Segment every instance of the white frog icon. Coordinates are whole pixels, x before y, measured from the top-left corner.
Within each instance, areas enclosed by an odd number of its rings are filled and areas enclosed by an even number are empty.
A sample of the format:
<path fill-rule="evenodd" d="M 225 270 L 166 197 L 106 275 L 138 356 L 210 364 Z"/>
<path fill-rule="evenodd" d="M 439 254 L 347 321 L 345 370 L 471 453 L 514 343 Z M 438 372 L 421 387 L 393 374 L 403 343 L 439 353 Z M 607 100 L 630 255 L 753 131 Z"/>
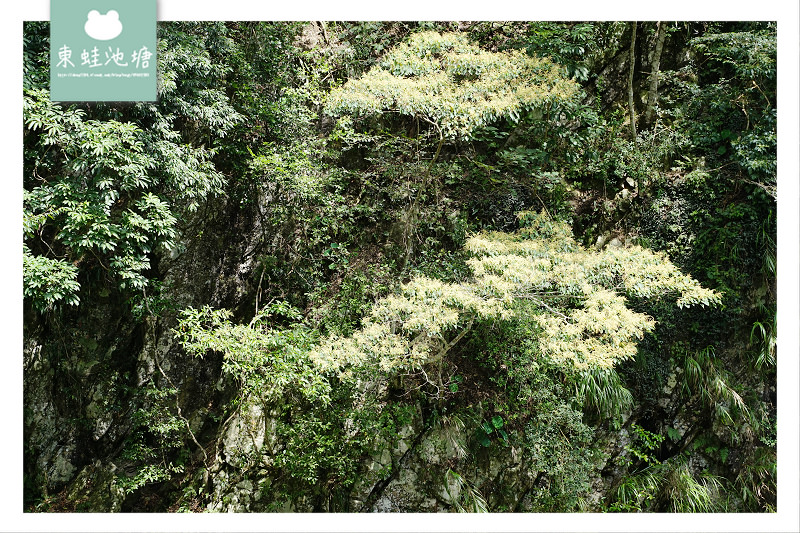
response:
<path fill-rule="evenodd" d="M 118 12 L 114 10 L 109 10 L 106 15 L 101 15 L 99 11 L 95 10 L 91 10 L 87 16 L 87 20 L 84 26 L 85 31 L 87 35 L 96 40 L 107 41 L 115 38 L 121 34 L 123 27 L 120 21 Z"/>

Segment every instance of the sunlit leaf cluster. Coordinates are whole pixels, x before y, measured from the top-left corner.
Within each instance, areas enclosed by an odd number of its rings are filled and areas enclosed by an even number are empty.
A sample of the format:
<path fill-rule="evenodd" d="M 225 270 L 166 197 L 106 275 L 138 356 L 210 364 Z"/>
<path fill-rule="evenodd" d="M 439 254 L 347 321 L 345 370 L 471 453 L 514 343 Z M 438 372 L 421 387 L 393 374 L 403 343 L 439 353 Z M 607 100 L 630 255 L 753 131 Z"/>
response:
<path fill-rule="evenodd" d="M 150 254 L 157 247 L 173 249 L 177 236 L 178 212 L 195 210 L 199 200 L 222 189 L 223 179 L 208 161 L 208 153 L 179 143 L 180 136 L 172 130 L 146 131 L 131 122 L 91 120 L 82 109 L 66 108 L 52 101 L 45 90 L 27 90 L 24 99 L 24 115 L 26 130 L 26 158 L 32 163 L 26 169 L 26 189 L 24 197 L 25 239 L 31 240 L 30 255 L 38 255 L 42 242 L 52 261 L 68 261 L 75 265 L 91 261 L 112 274 L 121 288 L 142 289 L 148 284 L 144 273 L 150 268 Z M 78 285 L 65 285 L 54 278 L 50 294 L 61 295 L 66 288 L 71 296 L 63 295 L 72 303 L 76 303 Z M 48 307 L 52 302 L 38 299 L 42 292 L 26 285 L 26 295 L 32 297 L 37 308 Z M 26 283 L 35 278 L 31 271 L 25 275 Z M 45 287 L 48 278 L 43 278 L 38 282 Z"/>
<path fill-rule="evenodd" d="M 210 352 L 218 352 L 224 355 L 222 371 L 237 380 L 245 397 L 255 393 L 258 397 L 275 400 L 293 393 L 312 400 L 325 402 L 329 400 L 330 386 L 308 358 L 306 345 L 310 342 L 309 331 L 299 328 L 278 330 L 267 326 L 267 315 L 258 315 L 248 324 L 235 324 L 230 321 L 230 312 L 224 309 L 216 310 L 206 306 L 200 309 L 189 308 L 183 311 L 176 332 L 181 343 L 189 353 L 201 357 Z"/>
<path fill-rule="evenodd" d="M 71 305 L 76 305 L 80 302 L 77 293 L 79 286 L 77 279 L 78 268 L 73 265 L 62 260 L 33 255 L 28 247 L 23 244 L 23 293 L 25 298 L 31 298 L 38 310 L 43 311 L 53 308 L 56 304 L 65 303 Z"/>

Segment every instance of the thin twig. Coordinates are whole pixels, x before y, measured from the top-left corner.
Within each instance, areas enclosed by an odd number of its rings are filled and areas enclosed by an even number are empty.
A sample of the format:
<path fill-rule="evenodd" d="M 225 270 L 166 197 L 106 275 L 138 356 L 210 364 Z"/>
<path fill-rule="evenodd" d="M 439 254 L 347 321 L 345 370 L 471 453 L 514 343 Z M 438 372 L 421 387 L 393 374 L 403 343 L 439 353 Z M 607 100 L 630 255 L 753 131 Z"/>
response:
<path fill-rule="evenodd" d="M 200 444 L 191 428 L 188 420 L 183 415 L 179 403 L 179 398 L 177 393 L 178 389 L 164 371 L 159 362 L 157 353 L 156 330 L 155 332 L 156 317 L 150 308 L 145 288 L 142 289 L 144 302 L 151 320 L 150 329 L 153 345 L 152 351 L 153 359 L 160 373 L 171 387 L 176 391 L 175 400 L 175 404 L 178 417 L 185 423 L 188 432 L 194 442 L 200 449 L 203 453 L 204 457 L 204 465 L 208 468 L 208 456 L 204 448 Z"/>

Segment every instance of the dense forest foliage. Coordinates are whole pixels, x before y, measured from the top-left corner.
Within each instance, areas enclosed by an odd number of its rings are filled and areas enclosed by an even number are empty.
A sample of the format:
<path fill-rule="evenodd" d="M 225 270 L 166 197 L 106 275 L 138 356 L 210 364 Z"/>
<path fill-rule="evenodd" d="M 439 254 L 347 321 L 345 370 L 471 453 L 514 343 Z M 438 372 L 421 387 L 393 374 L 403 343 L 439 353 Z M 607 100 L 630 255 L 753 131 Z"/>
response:
<path fill-rule="evenodd" d="M 198 512 L 203 511 L 775 512 L 777 503 L 776 404 L 776 24 L 763 22 L 448 22 L 171 22 L 158 25 L 158 102 L 60 104 L 49 99 L 49 25 L 26 22 L 24 36 L 24 505 L 27 512 L 92 511 Z"/>

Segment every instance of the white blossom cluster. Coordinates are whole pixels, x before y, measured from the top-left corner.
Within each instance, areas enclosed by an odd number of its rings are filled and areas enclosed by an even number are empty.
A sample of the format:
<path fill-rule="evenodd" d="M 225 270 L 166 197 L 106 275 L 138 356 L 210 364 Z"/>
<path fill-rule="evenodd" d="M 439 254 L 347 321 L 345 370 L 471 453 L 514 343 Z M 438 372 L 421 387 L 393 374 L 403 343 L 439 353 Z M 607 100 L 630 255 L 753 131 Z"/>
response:
<path fill-rule="evenodd" d="M 520 51 L 486 52 L 468 43 L 465 35 L 454 33 L 419 32 L 388 53 L 383 61 L 357 80 L 350 80 L 341 88 L 331 92 L 324 110 L 331 115 L 367 115 L 385 112 L 393 112 L 422 118 L 434 124 L 445 139 L 467 139 L 479 128 L 506 116 L 516 121 L 523 111 L 567 100 L 577 93 L 577 84 L 563 76 L 562 69 L 547 59 L 531 57 Z"/>
<path fill-rule="evenodd" d="M 474 277 L 467 283 L 451 284 L 420 277 L 403 286 L 399 294 L 380 299 L 363 322 L 363 327 L 351 336 L 327 338 L 311 352 L 311 357 L 321 369 L 346 375 L 352 367 L 371 367 L 384 372 L 415 369 L 439 360 L 468 331 L 474 321 L 514 320 L 515 300 L 533 301 L 539 311 L 533 320 L 541 327 L 538 342 L 542 357 L 576 369 L 609 368 L 636 355 L 638 341 L 656 325 L 653 318 L 626 307 L 625 296 L 652 299 L 675 296 L 678 306 L 719 304 L 720 296 L 679 271 L 665 256 L 636 246 L 597 251 L 583 248 L 571 237 L 568 225 L 552 221 L 544 215 L 522 213 L 524 227 L 516 233 L 488 233 L 477 235 L 468 240 L 466 247 L 475 256 L 468 261 Z"/>

